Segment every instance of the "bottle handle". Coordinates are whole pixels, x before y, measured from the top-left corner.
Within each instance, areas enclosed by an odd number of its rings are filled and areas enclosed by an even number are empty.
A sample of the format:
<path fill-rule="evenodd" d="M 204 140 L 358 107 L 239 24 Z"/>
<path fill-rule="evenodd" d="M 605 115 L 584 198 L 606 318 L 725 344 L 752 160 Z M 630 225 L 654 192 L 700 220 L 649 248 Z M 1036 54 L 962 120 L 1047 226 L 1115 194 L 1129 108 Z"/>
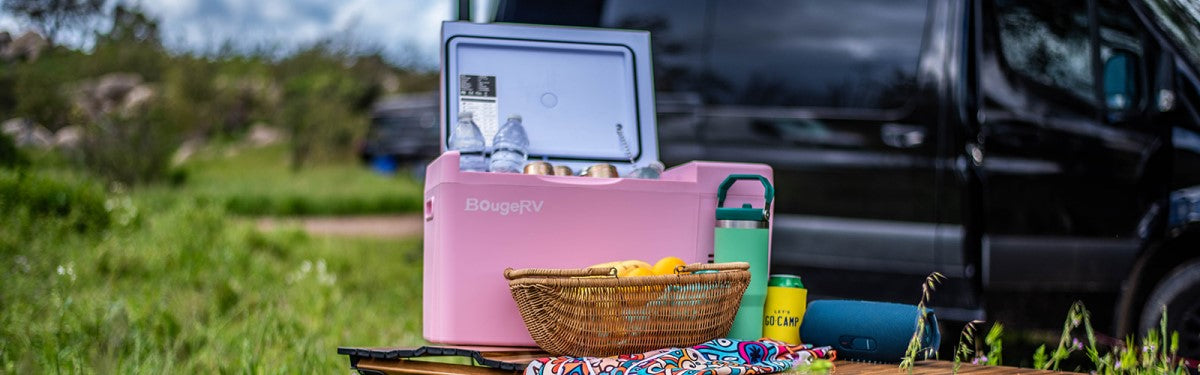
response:
<path fill-rule="evenodd" d="M 774 190 L 770 182 L 764 176 L 751 174 L 730 174 L 720 185 L 718 191 L 718 208 L 723 207 L 728 191 L 737 180 L 757 180 L 761 182 L 764 188 L 765 202 L 763 209 L 768 209 L 774 197 Z"/>

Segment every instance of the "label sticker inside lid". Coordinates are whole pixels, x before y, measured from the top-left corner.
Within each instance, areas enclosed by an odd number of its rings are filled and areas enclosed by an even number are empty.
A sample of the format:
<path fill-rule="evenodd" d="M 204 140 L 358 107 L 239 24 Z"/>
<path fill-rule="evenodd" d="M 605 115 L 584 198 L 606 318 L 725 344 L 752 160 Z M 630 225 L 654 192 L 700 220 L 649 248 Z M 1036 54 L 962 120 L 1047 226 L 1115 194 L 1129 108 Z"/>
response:
<path fill-rule="evenodd" d="M 498 130 L 500 124 L 495 76 L 461 74 L 459 78 L 459 100 L 458 107 L 460 111 L 471 112 L 474 120 L 484 137 L 486 145 L 490 147 L 493 139 Z"/>

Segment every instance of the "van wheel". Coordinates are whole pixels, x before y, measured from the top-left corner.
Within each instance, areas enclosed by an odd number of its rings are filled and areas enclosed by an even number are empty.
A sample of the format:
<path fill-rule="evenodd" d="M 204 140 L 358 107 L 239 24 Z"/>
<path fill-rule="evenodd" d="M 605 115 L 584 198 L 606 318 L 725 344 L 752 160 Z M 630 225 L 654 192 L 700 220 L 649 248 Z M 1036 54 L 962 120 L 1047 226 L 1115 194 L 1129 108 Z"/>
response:
<path fill-rule="evenodd" d="M 1192 359 L 1200 359 L 1200 258 L 1186 263 L 1174 269 L 1156 286 L 1143 308 L 1139 330 L 1143 335 L 1151 330 L 1158 330 L 1164 305 L 1166 309 L 1168 333 L 1179 332 L 1179 356 Z"/>

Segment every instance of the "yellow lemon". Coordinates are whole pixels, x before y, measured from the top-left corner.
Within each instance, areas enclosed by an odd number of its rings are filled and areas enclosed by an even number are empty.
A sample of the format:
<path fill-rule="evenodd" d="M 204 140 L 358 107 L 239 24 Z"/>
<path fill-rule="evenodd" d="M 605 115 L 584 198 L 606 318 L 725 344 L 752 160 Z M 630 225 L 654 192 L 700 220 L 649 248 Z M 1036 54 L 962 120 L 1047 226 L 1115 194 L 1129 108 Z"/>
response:
<path fill-rule="evenodd" d="M 674 270 L 678 267 L 687 264 L 682 259 L 673 256 L 669 256 L 659 260 L 653 267 L 653 273 L 657 275 L 669 275 L 674 274 Z"/>
<path fill-rule="evenodd" d="M 585 268 L 610 268 L 618 266 L 622 262 L 607 262 L 605 263 L 604 263 L 593 265 Z"/>
<path fill-rule="evenodd" d="M 647 268 L 637 267 L 627 272 L 625 276 L 628 277 L 651 276 L 656 275 L 653 271 Z"/>
<path fill-rule="evenodd" d="M 639 267 L 648 269 L 652 269 L 652 265 L 643 261 L 639 260 L 629 260 L 620 262 L 624 267 L 629 268 L 637 268 Z"/>

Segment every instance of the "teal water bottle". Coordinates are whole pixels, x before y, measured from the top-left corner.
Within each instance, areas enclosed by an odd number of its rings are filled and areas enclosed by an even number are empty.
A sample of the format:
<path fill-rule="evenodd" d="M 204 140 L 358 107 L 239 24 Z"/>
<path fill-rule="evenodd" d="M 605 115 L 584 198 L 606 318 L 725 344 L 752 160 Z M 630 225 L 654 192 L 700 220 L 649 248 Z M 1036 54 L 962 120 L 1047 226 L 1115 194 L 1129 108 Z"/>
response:
<path fill-rule="evenodd" d="M 756 340 L 763 337 L 763 312 L 767 289 L 770 246 L 769 207 L 774 195 L 774 189 L 764 176 L 748 174 L 734 174 L 727 177 L 721 184 L 718 191 L 718 205 L 716 211 L 716 226 L 714 232 L 714 262 L 749 262 L 751 277 L 750 283 L 743 296 L 728 337 L 743 340 Z M 728 190 L 737 180 L 758 180 L 763 184 L 765 192 L 765 202 L 762 208 L 755 208 L 750 204 L 745 204 L 741 207 L 723 207 Z"/>

